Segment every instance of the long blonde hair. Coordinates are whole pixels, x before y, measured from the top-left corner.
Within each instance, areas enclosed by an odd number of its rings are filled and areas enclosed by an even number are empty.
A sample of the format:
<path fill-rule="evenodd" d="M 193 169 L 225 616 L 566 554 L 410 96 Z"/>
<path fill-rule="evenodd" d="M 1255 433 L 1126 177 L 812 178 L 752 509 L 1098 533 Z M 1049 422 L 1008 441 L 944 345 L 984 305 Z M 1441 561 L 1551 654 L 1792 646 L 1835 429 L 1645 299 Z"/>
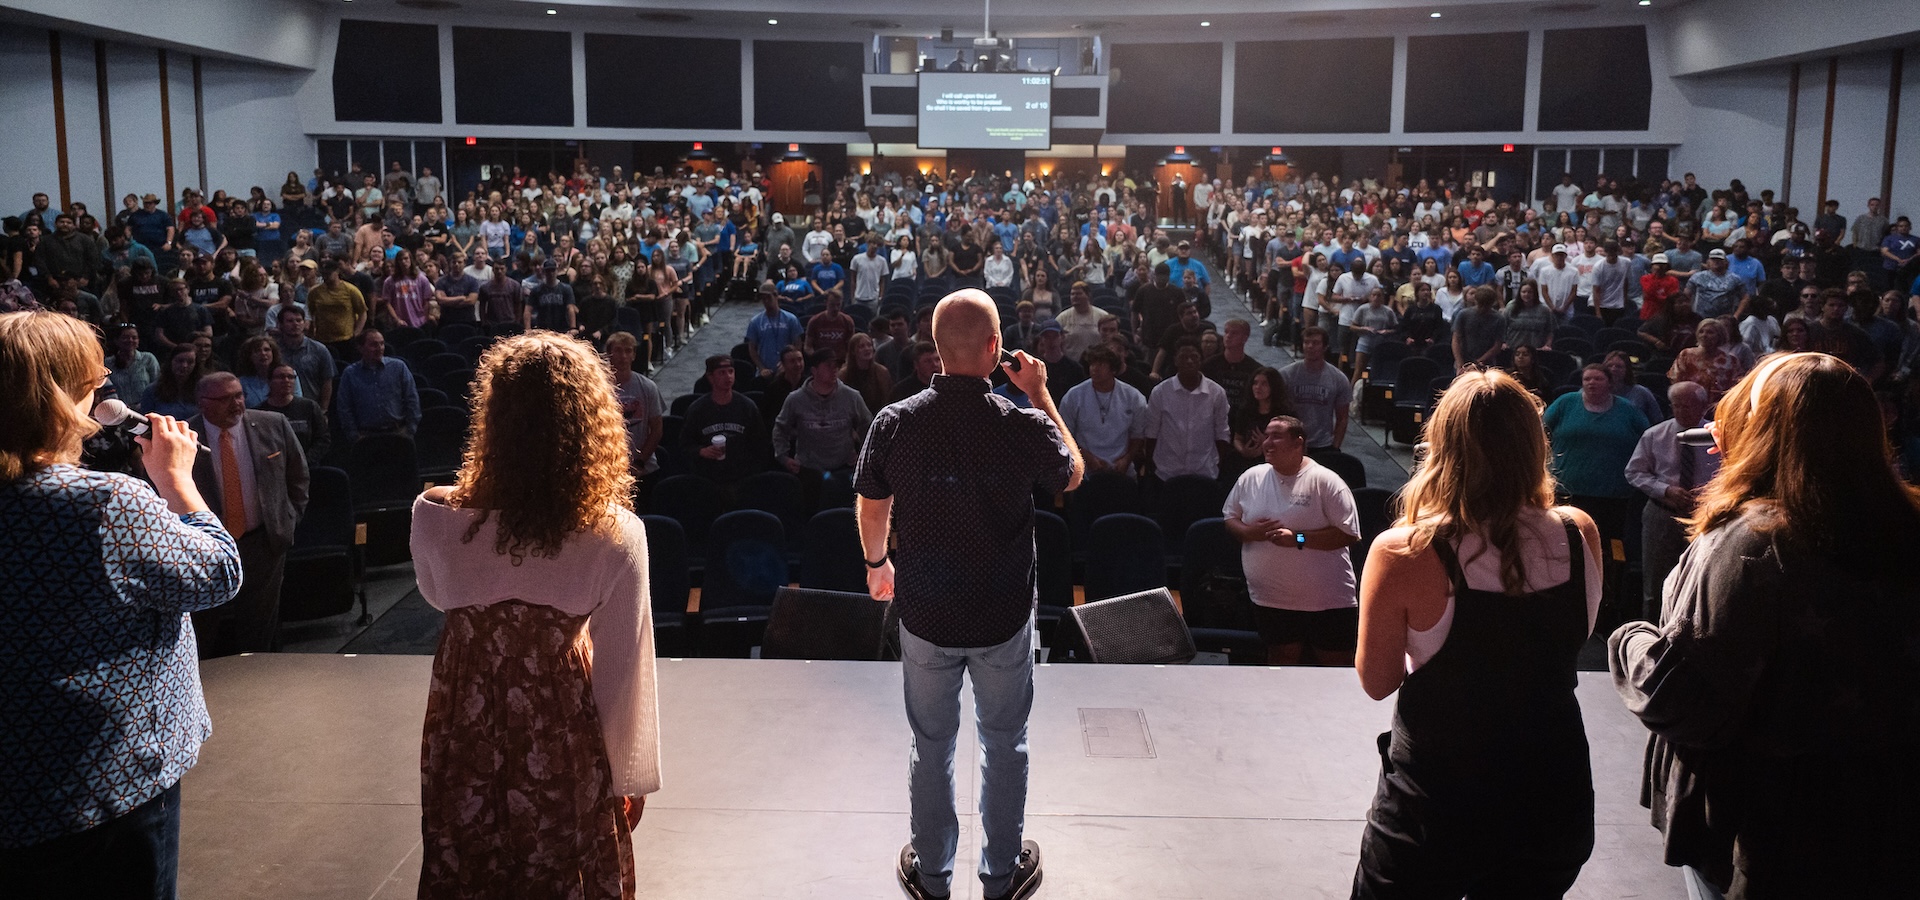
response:
<path fill-rule="evenodd" d="M 103 347 L 84 321 L 51 311 L 0 313 L 0 384 L 7 386 L 0 396 L 0 484 L 9 483 L 52 464 L 77 462 L 83 441 L 98 430 L 98 424 L 76 411 L 76 404 L 93 393 L 105 368 Z"/>
<path fill-rule="evenodd" d="M 495 550 L 519 563 L 529 554 L 550 558 L 558 555 L 567 536 L 608 524 L 615 508 L 631 508 L 633 483 L 625 422 L 611 386 L 609 368 L 587 343 L 550 332 L 537 331 L 499 341 L 482 355 L 472 392 L 473 430 L 452 497 L 455 505 L 482 511 L 463 538 L 470 542 L 491 515 L 499 515 Z"/>
<path fill-rule="evenodd" d="M 1525 593 L 1527 577 L 1520 545 L 1519 515 L 1527 508 L 1550 509 L 1553 503 L 1553 480 L 1548 468 L 1550 453 L 1537 399 L 1504 371 L 1488 370 L 1464 372 L 1448 386 L 1426 428 L 1428 450 L 1424 461 L 1400 492 L 1401 512 L 1398 525 L 1413 529 L 1408 546 L 1417 553 L 1438 540 L 1454 542 L 1472 533 L 1501 554 L 1501 584 L 1505 594 Z"/>

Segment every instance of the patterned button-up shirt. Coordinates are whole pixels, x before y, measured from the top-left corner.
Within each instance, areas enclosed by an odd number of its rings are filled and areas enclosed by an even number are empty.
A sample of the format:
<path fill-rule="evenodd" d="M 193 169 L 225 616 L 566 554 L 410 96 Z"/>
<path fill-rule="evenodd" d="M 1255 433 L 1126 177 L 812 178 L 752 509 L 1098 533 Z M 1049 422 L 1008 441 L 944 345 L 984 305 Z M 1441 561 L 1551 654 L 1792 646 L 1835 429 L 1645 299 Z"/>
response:
<path fill-rule="evenodd" d="M 873 421 L 858 464 L 854 486 L 861 496 L 876 500 L 894 497 L 893 518 L 897 527 L 895 596 L 903 626 L 920 638 L 945 647 L 986 647 L 1006 642 L 1028 621 L 1036 596 L 1033 497 L 1036 489 L 1049 493 L 1063 491 L 1071 478 L 1072 458 L 1059 430 L 1042 411 L 1017 408 L 1008 399 L 990 393 L 987 379 L 936 374 L 930 389 L 884 408 Z"/>
<path fill-rule="evenodd" d="M 195 639 L 188 613 L 226 603 L 238 590 L 242 571 L 237 546 L 210 511 L 174 516 L 148 486 L 130 477 L 56 465 L 0 486 L 0 666 L 0 847 L 23 847 L 97 826 L 142 805 L 179 780 L 212 730 L 200 686 Z"/>

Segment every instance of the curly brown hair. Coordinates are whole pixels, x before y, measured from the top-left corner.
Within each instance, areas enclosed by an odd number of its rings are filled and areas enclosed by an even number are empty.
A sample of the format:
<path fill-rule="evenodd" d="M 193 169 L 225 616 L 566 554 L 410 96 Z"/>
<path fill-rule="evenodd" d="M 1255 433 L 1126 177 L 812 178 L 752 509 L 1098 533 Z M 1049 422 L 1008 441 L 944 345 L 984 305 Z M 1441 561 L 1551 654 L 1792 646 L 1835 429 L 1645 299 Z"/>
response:
<path fill-rule="evenodd" d="M 629 467 L 628 436 L 607 366 L 587 343 L 551 332 L 538 331 L 497 342 L 481 358 L 472 392 L 474 427 L 451 499 L 455 505 L 482 511 L 462 539 L 470 542 L 491 515 L 499 514 L 495 551 L 520 563 L 528 555 L 557 557 L 568 535 L 608 525 L 616 508 L 631 508 L 633 480 Z"/>

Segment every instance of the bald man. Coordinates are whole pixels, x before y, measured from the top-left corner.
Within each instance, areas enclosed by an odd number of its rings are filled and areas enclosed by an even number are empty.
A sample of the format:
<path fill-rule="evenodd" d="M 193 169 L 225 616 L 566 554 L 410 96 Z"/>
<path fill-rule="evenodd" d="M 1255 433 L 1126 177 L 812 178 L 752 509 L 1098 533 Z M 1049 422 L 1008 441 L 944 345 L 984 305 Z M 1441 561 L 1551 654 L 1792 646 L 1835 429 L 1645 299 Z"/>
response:
<path fill-rule="evenodd" d="M 200 413 L 187 421 L 207 450 L 201 451 L 193 469 L 197 487 L 239 545 L 243 578 L 239 593 L 226 605 L 192 614 L 201 658 L 272 650 L 279 622 L 279 599 L 284 561 L 308 499 L 309 471 L 302 447 L 287 418 L 278 412 L 247 409 L 243 385 L 232 373 L 216 372 L 200 380 L 196 391 Z"/>
<path fill-rule="evenodd" d="M 963 674 L 971 674 L 983 757 L 979 804 L 984 837 L 979 868 L 985 898 L 1026 898 L 1042 880 L 1039 847 L 1022 838 L 1027 781 L 1027 722 L 1033 699 L 1033 612 L 1036 599 L 1033 495 L 1075 489 L 1083 475 L 1080 455 L 1048 392 L 1046 365 L 1021 351 L 1005 369 L 1009 380 L 1029 397 L 1033 408 L 1023 409 L 990 391 L 989 377 L 1000 364 L 1001 332 L 996 307 L 986 293 L 968 288 L 945 297 L 933 311 L 933 336 L 942 367 L 930 388 L 885 408 L 873 419 L 856 471 L 857 508 L 870 592 L 878 601 L 897 601 L 906 707 L 914 744 L 910 760 L 911 840 L 900 852 L 896 876 L 912 898 L 940 898 L 950 895 L 959 831 L 954 804 L 953 770 Z M 888 553 L 889 528 L 898 525 L 894 552 Z"/>

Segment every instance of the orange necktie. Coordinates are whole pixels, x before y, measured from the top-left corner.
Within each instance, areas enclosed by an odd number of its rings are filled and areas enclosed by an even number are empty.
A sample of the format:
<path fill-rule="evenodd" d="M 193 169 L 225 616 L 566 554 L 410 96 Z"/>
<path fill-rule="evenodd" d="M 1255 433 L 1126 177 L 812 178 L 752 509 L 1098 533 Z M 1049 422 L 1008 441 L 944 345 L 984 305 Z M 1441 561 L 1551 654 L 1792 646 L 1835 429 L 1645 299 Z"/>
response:
<path fill-rule="evenodd" d="M 220 438 L 223 520 L 230 534 L 237 538 L 246 532 L 247 508 L 240 467 L 237 458 L 236 446 L 230 429 L 223 429 Z"/>

